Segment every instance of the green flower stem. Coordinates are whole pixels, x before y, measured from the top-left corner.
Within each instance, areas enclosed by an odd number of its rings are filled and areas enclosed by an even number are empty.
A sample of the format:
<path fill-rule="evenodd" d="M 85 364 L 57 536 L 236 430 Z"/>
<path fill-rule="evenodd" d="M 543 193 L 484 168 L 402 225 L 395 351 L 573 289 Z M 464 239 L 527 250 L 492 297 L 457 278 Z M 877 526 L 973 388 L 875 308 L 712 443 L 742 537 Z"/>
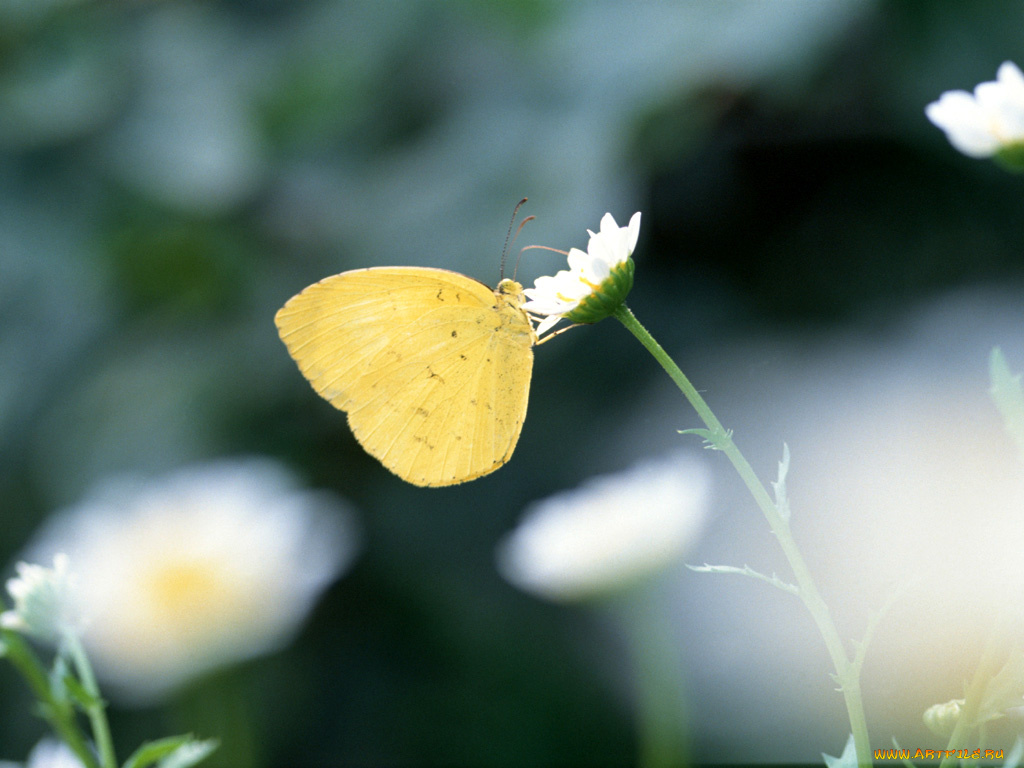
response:
<path fill-rule="evenodd" d="M 74 664 L 81 684 L 92 700 L 86 708 L 102 768 L 118 768 L 110 730 L 105 710 L 105 703 L 101 697 L 91 665 L 78 637 L 69 633 L 65 638 L 65 645 Z"/>
<path fill-rule="evenodd" d="M 690 764 L 691 741 L 687 725 L 683 670 L 676 640 L 677 630 L 664 610 L 663 589 L 656 581 L 638 586 L 611 601 L 612 617 L 625 637 L 633 665 L 637 714 L 638 764 L 641 768 L 676 768 Z"/>
<path fill-rule="evenodd" d="M 39 703 L 40 714 L 47 720 L 55 733 L 76 755 L 85 768 L 101 768 L 86 739 L 79 729 L 73 708 L 64 700 L 59 700 L 54 696 L 50 686 L 50 680 L 42 664 L 26 642 L 18 633 L 7 630 L 0 630 L 5 656 L 24 678 Z"/>
<path fill-rule="evenodd" d="M 173 727 L 180 731 L 198 733 L 216 733 L 220 747 L 203 764 L 212 768 L 260 768 L 264 765 L 254 704 L 257 699 L 253 694 L 251 682 L 246 667 L 230 669 L 208 676 L 200 683 L 187 687 L 177 698 L 172 711 Z"/>
<path fill-rule="evenodd" d="M 707 427 L 706 437 L 713 447 L 723 452 L 734 466 L 767 520 L 792 568 L 799 590 L 799 595 L 810 613 L 822 636 L 834 666 L 836 678 L 841 687 L 849 717 L 859 766 L 871 766 L 872 760 L 860 686 L 860 665 L 849 658 L 826 605 L 815 585 L 807 565 L 792 535 L 788 521 L 782 517 L 771 497 L 733 441 L 730 432 L 724 428 L 700 394 L 674 362 L 635 317 L 626 305 L 622 303 L 613 314 L 659 362 L 679 388 Z"/>

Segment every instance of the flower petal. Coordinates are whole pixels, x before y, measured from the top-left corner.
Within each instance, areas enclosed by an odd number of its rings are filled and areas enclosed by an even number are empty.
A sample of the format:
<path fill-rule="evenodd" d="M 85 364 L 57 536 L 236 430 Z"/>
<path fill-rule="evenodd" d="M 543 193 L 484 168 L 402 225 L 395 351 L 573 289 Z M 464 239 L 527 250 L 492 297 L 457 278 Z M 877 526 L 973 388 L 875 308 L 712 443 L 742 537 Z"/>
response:
<path fill-rule="evenodd" d="M 641 217 L 641 212 L 636 212 L 631 218 L 628 226 L 627 249 L 630 257 L 635 249 L 639 236 Z"/>
<path fill-rule="evenodd" d="M 122 477 L 110 479 L 79 505 L 54 517 L 31 549 L 38 552 L 68 551 L 77 576 L 75 595 L 80 612 L 89 619 L 80 637 L 107 691 L 129 703 L 153 702 L 177 686 L 212 669 L 274 651 L 292 638 L 319 595 L 353 560 L 359 544 L 355 521 L 341 500 L 301 487 L 285 467 L 263 458 L 216 461 L 182 469 L 152 480 Z"/>
<path fill-rule="evenodd" d="M 711 480 L 706 465 L 696 458 L 680 452 L 641 463 L 622 473 L 590 479 L 579 488 L 551 496 L 528 509 L 520 525 L 502 542 L 498 552 L 499 569 L 507 580 L 530 593 L 553 600 L 573 600 L 603 595 L 627 587 L 678 561 L 679 556 L 695 539 L 706 513 Z"/>
<path fill-rule="evenodd" d="M 926 107 L 926 115 L 930 121 L 945 132 L 950 143 L 961 152 L 972 157 L 989 157 L 998 150 L 1000 143 L 997 137 L 992 133 L 990 123 L 986 114 L 974 96 L 964 91 L 951 91 L 943 94 L 937 102 L 933 102 Z"/>
<path fill-rule="evenodd" d="M 554 326 L 562 319 L 562 315 L 558 314 L 551 314 L 539 323 L 535 331 L 537 336 L 541 336 Z"/>
<path fill-rule="evenodd" d="M 996 80 L 983 82 L 977 85 L 972 94 L 960 90 L 943 92 L 939 100 L 928 105 L 925 111 L 928 119 L 945 132 L 950 143 L 961 152 L 971 157 L 989 157 L 1008 147 L 1024 143 L 1024 73 L 1012 62 L 1006 61 L 999 67 Z"/>
<path fill-rule="evenodd" d="M 634 214 L 628 227 L 619 227 L 609 212 L 602 217 L 598 233 L 588 230 L 589 238 L 586 252 L 573 247 L 567 255 L 569 270 L 561 270 L 553 276 L 543 276 L 536 279 L 534 287 L 523 290 L 527 300 L 521 307 L 530 314 L 567 316 L 573 322 L 592 323 L 608 316 L 624 299 L 632 285 L 632 265 L 629 260 L 639 235 L 640 213 Z M 542 321 L 537 328 L 538 335 L 550 328 L 553 322 Z M 598 296 L 595 301 L 590 301 L 590 296 Z"/>

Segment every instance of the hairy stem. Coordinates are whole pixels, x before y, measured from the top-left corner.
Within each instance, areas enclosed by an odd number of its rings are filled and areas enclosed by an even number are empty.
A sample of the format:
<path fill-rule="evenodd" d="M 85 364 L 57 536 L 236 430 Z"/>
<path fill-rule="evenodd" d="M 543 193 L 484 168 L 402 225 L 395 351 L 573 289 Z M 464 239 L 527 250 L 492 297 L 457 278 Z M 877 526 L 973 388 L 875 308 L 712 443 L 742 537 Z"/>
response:
<path fill-rule="evenodd" d="M 722 451 L 733 465 L 755 500 L 780 544 L 794 574 L 801 599 L 810 613 L 825 643 L 844 697 L 855 745 L 858 764 L 865 767 L 872 764 L 868 734 L 860 686 L 859 667 L 848 656 L 828 609 L 815 584 L 808 567 L 792 535 L 788 521 L 779 512 L 772 498 L 732 439 L 731 432 L 725 429 L 703 398 L 679 368 L 623 303 L 613 314 L 659 362 L 679 388 L 707 427 L 706 437 L 715 448 Z"/>

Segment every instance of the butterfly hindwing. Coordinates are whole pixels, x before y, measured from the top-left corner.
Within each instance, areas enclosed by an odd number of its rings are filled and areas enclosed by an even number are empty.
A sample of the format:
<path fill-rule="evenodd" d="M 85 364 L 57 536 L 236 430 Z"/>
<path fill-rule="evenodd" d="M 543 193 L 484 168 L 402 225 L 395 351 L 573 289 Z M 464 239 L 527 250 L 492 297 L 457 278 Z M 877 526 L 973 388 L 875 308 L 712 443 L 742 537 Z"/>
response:
<path fill-rule="evenodd" d="M 473 479 L 496 469 L 508 459 L 516 444 L 525 415 L 532 364 L 532 346 L 536 338 L 517 297 L 497 291 L 459 273 L 429 268 L 390 267 L 349 271 L 320 281 L 291 299 L 276 316 L 281 336 L 300 368 L 317 392 L 348 414 L 350 426 L 364 448 L 402 478 L 419 485 L 447 485 Z"/>

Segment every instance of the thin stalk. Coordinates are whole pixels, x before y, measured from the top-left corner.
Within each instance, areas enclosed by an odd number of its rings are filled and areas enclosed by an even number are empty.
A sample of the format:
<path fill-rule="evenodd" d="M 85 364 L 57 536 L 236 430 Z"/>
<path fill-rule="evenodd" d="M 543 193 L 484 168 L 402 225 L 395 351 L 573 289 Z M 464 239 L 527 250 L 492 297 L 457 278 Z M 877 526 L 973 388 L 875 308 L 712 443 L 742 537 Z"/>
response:
<path fill-rule="evenodd" d="M 102 768 L 118 768 L 110 730 L 105 709 L 105 704 L 100 695 L 99 689 L 91 666 L 79 639 L 75 636 L 70 634 L 65 637 L 66 647 L 75 666 L 80 682 L 92 700 L 86 711 L 92 730 Z"/>
<path fill-rule="evenodd" d="M 253 707 L 254 698 L 250 689 L 250 681 L 244 668 L 235 668 L 209 677 L 200 684 L 190 687 L 178 698 L 173 709 L 174 728 L 187 732 L 205 732 L 218 734 L 219 748 L 204 764 L 216 768 L 261 768 L 264 762 L 261 752 L 260 740 Z"/>
<path fill-rule="evenodd" d="M 691 743 L 687 723 L 683 673 L 676 640 L 676 630 L 663 608 L 663 591 L 656 581 L 629 592 L 611 605 L 614 620 L 624 634 L 633 664 L 637 714 L 638 764 L 639 768 L 679 768 L 690 764 Z"/>
<path fill-rule="evenodd" d="M 50 684 L 50 680 L 42 664 L 25 641 L 15 632 L 2 630 L 2 638 L 6 657 L 24 678 L 39 703 L 39 712 L 48 721 L 54 732 L 75 754 L 85 768 L 101 768 L 94 753 L 79 728 L 73 708 L 68 705 L 66 701 L 58 700 L 53 694 Z"/>
<path fill-rule="evenodd" d="M 674 362 L 624 304 L 614 312 L 615 316 L 659 362 L 679 388 L 707 427 L 707 438 L 715 448 L 725 453 L 754 498 L 779 542 L 794 574 L 801 599 L 810 613 L 823 639 L 834 666 L 836 678 L 840 684 L 849 717 L 859 766 L 870 766 L 872 761 L 859 677 L 859 667 L 848 656 L 827 607 L 814 582 L 807 565 L 792 535 L 788 521 L 781 516 L 774 502 L 750 465 L 732 440 L 731 432 L 725 429 L 700 394 Z"/>

